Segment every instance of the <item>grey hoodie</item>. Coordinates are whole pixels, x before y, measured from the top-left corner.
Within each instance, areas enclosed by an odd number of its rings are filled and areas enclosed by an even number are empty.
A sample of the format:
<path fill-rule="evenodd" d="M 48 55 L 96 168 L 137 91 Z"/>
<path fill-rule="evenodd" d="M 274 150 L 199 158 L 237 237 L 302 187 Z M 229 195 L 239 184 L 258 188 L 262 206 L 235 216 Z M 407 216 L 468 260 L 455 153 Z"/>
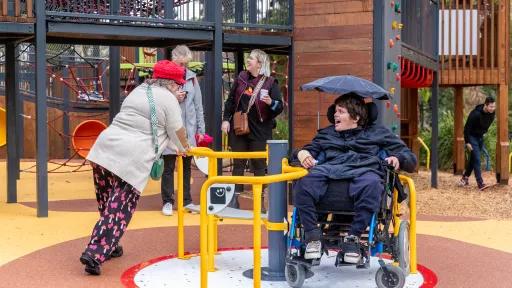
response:
<path fill-rule="evenodd" d="M 186 82 L 182 89 L 188 93 L 185 99 L 180 105 L 182 116 L 183 124 L 186 129 L 188 142 L 191 146 L 197 146 L 195 138 L 195 134 L 205 134 L 205 125 L 202 101 L 202 93 L 195 73 L 188 69 L 186 71 Z M 171 151 L 170 149 L 166 149 L 163 154 L 166 155 L 171 154 L 175 154 L 175 151 Z"/>

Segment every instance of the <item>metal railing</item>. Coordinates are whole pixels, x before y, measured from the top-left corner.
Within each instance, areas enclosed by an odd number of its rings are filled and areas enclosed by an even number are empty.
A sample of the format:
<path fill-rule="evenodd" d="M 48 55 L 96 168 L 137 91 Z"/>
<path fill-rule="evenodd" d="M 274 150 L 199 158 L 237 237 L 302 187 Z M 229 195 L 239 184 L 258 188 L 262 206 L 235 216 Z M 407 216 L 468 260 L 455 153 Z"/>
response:
<path fill-rule="evenodd" d="M 257 288 L 261 287 L 261 229 L 263 223 L 269 230 L 287 230 L 287 226 L 282 223 L 272 223 L 261 220 L 261 208 L 262 186 L 271 183 L 296 180 L 307 175 L 307 169 L 289 166 L 287 159 L 282 159 L 282 173 L 277 175 L 263 176 L 217 176 L 217 160 L 223 158 L 268 158 L 268 151 L 254 152 L 216 152 L 207 148 L 194 148 L 189 151 L 188 156 L 195 156 L 208 157 L 209 169 L 208 179 L 203 183 L 200 194 L 200 262 L 201 288 L 208 288 L 208 272 L 215 272 L 214 261 L 214 256 L 217 251 L 217 219 L 212 215 L 207 213 L 207 191 L 210 186 L 217 183 L 230 184 L 251 184 L 253 189 L 253 251 L 253 287 Z M 399 179 L 409 190 L 409 199 L 408 203 L 409 217 L 410 273 L 417 274 L 416 229 L 416 191 L 413 179 L 399 174 Z M 177 198 L 178 226 L 178 258 L 187 260 L 190 256 L 184 254 L 184 216 L 185 210 L 183 206 L 183 164 L 182 157 L 178 157 L 178 194 Z M 399 194 L 395 189 L 393 195 L 394 203 L 393 212 L 394 234 L 398 235 L 400 224 L 400 205 L 397 200 Z"/>
<path fill-rule="evenodd" d="M 268 221 L 262 221 L 261 216 L 261 202 L 263 185 L 272 183 L 295 180 L 305 176 L 309 172 L 302 168 L 288 166 L 287 160 L 283 158 L 282 169 L 282 174 L 265 176 L 217 176 L 217 159 L 226 158 L 255 159 L 253 158 L 268 158 L 268 151 L 254 152 L 216 152 L 207 148 L 194 148 L 187 154 L 195 156 L 208 157 L 209 169 L 208 179 L 202 185 L 200 197 L 200 258 L 201 288 L 206 288 L 208 285 L 208 272 L 215 272 L 214 263 L 214 256 L 217 251 L 217 220 L 214 215 L 207 214 L 207 191 L 210 186 L 217 183 L 230 184 L 251 184 L 253 189 L 253 248 L 254 252 L 253 261 L 253 287 L 257 288 L 261 287 L 261 232 L 262 224 L 266 225 L 267 229 L 276 230 L 288 230 L 282 223 L 271 223 Z M 184 254 L 184 218 L 183 195 L 183 183 L 179 180 L 178 189 L 178 257 L 181 259 L 188 259 Z M 178 179 L 181 179 L 183 175 L 183 163 L 180 156 L 178 159 Z"/>
<path fill-rule="evenodd" d="M 158 0 L 95 0 L 91 1 L 75 0 L 46 0 L 46 8 L 47 14 L 54 19 L 67 20 L 78 22 L 97 22 L 108 23 L 114 21 L 142 25 L 157 24 L 161 25 L 172 24 L 183 24 L 187 22 L 206 22 L 207 13 L 206 0 L 176 0 L 172 1 Z M 291 30 L 290 13 L 292 0 L 222 0 L 222 17 L 225 28 L 244 29 L 283 30 Z"/>

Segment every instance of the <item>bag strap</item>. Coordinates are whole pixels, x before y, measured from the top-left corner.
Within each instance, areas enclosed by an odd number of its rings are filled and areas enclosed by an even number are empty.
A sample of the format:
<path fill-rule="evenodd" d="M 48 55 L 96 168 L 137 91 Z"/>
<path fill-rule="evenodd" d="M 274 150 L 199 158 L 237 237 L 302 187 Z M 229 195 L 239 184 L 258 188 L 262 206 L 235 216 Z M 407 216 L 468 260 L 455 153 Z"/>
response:
<path fill-rule="evenodd" d="M 248 113 L 251 107 L 252 107 L 256 100 L 257 95 L 259 94 L 260 90 L 265 82 L 267 77 L 266 76 L 262 76 L 262 77 L 257 84 L 254 90 L 250 99 L 248 107 L 246 113 Z"/>
<path fill-rule="evenodd" d="M 150 111 L 150 115 L 151 129 L 153 142 L 154 146 L 155 156 L 155 160 L 158 160 L 159 156 L 158 157 L 158 152 L 159 146 L 158 148 L 157 133 L 157 117 L 155 105 L 151 85 L 148 85 L 146 91 L 147 96 L 149 104 Z"/>

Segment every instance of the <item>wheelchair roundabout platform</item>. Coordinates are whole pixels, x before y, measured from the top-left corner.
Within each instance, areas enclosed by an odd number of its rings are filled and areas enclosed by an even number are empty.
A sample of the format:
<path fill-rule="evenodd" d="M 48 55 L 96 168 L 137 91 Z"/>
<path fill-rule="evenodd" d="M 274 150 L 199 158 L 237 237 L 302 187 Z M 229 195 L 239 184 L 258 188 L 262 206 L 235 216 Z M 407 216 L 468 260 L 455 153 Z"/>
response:
<path fill-rule="evenodd" d="M 163 256 L 135 265 L 124 272 L 121 279 L 125 287 L 155 288 L 160 287 L 200 287 L 200 258 L 196 253 L 188 260 L 182 260 L 172 256 Z M 379 266 L 377 257 L 372 257 L 370 269 L 358 269 L 354 266 L 334 267 L 336 254 L 331 252 L 329 256 L 323 255 L 320 265 L 312 268 L 313 276 L 305 280 L 303 288 L 329 287 L 376 287 L 375 276 Z M 215 266 L 218 271 L 208 274 L 208 287 L 253 287 L 253 280 L 242 275 L 246 271 L 252 269 L 253 253 L 252 249 L 224 249 L 215 258 Z M 418 273 L 409 275 L 406 279 L 405 287 L 410 288 L 416 287 L 429 288 L 434 287 L 437 283 L 437 277 L 434 272 L 423 266 L 418 265 Z M 289 287 L 286 281 L 261 281 L 261 287 Z M 262 249 L 262 263 L 264 267 L 268 261 L 267 249 Z"/>

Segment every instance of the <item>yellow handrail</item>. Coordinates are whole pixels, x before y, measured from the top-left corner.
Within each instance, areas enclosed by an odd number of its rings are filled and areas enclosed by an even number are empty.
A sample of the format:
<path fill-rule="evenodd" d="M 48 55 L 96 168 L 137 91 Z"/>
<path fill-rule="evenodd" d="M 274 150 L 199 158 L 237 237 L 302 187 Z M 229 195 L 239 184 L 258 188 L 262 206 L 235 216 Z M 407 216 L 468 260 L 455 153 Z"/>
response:
<path fill-rule="evenodd" d="M 415 274 L 417 273 L 417 252 L 416 243 L 417 245 L 416 238 L 416 194 L 414 182 L 411 178 L 403 175 L 399 175 L 399 179 L 409 187 L 409 220 L 410 224 L 409 231 L 410 256 L 410 273 Z"/>
<path fill-rule="evenodd" d="M 423 140 L 419 137 L 417 137 L 417 139 L 426 151 L 427 154 L 426 165 L 427 170 L 430 170 L 430 150 Z"/>
<path fill-rule="evenodd" d="M 510 152 L 509 155 L 509 173 L 512 173 L 512 152 Z"/>
<path fill-rule="evenodd" d="M 212 185 L 216 183 L 237 184 L 253 184 L 253 244 L 254 258 L 253 263 L 254 267 L 253 272 L 254 288 L 261 288 L 261 226 L 262 222 L 261 217 L 261 201 L 262 185 L 277 182 L 289 181 L 304 177 L 308 173 L 306 169 L 291 167 L 287 167 L 282 169 L 291 172 L 276 175 L 260 176 L 217 176 L 209 177 L 203 184 L 201 189 L 200 200 L 200 248 L 201 280 L 201 288 L 207 288 L 208 282 L 207 274 L 210 269 L 209 264 L 212 260 L 208 258 L 213 257 L 208 248 L 209 239 L 208 234 L 208 217 L 206 205 L 207 199 L 207 189 Z"/>

